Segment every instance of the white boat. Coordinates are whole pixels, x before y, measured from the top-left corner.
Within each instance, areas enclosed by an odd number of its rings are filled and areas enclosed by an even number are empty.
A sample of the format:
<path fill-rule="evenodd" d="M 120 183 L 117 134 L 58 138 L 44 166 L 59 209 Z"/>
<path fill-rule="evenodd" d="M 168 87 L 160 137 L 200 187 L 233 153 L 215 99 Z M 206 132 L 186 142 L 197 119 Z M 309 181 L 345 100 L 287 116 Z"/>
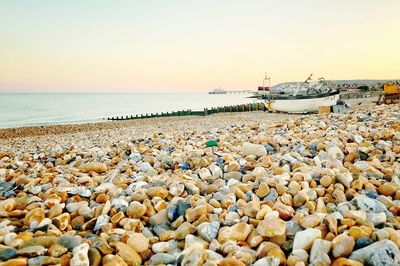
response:
<path fill-rule="evenodd" d="M 339 99 L 339 91 L 336 85 L 330 82 L 325 81 L 325 79 L 321 78 L 315 82 L 309 82 L 311 78 L 311 75 L 304 83 L 283 83 L 271 88 L 268 95 L 259 95 L 259 99 L 265 100 L 265 104 L 268 110 L 291 113 L 309 113 L 318 112 L 320 106 L 331 106 L 335 105 Z"/>

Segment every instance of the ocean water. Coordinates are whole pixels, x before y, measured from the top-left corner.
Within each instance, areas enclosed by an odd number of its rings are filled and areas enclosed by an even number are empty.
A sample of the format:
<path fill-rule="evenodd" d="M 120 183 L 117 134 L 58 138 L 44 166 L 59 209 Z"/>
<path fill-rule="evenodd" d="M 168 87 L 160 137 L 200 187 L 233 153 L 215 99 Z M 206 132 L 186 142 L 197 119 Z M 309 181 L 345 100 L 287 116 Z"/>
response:
<path fill-rule="evenodd" d="M 2 93 L 0 96 L 0 128 L 11 128 L 29 126 L 94 122 L 102 122 L 102 118 L 131 115 L 137 115 L 149 113 L 178 111 L 179 110 L 202 110 L 206 108 L 237 104 L 251 103 L 255 99 L 247 98 L 250 94 L 222 94 L 212 95 L 205 93 Z"/>

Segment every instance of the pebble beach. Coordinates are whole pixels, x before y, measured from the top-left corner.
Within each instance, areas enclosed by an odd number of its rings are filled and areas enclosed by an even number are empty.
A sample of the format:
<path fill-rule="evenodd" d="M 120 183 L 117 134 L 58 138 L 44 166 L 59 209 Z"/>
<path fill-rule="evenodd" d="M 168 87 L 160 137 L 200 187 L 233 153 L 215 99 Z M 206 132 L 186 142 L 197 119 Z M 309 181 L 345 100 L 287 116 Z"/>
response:
<path fill-rule="evenodd" d="M 217 114 L 205 117 L 161 118 L 79 125 L 51 126 L 0 130 L 0 265 L 67 265 L 78 266 L 173 265 L 270 266 L 287 265 L 292 266 L 319 265 L 351 266 L 368 265 L 400 265 L 400 105 L 375 105 L 370 98 L 349 101 L 351 108 L 340 114 L 304 115 L 275 114 L 259 112 Z"/>

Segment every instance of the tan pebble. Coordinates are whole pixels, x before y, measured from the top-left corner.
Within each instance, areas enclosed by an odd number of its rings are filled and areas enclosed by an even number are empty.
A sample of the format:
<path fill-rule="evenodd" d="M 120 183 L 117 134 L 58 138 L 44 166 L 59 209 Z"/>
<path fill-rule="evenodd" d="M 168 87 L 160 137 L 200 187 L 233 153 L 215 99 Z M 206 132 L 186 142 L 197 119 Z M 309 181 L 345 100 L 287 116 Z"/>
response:
<path fill-rule="evenodd" d="M 168 190 L 164 189 L 166 188 L 158 187 L 155 187 L 147 189 L 146 194 L 151 198 L 158 197 L 162 199 L 165 199 L 169 194 Z"/>
<path fill-rule="evenodd" d="M 112 216 L 111 221 L 114 224 L 118 224 L 121 220 L 121 219 L 125 218 L 125 216 L 123 212 L 120 212 L 116 213 L 116 214 Z"/>
<path fill-rule="evenodd" d="M 310 215 L 306 216 L 300 220 L 300 225 L 304 228 L 310 228 L 318 226 L 322 221 L 322 218 L 318 215 L 312 214 L 314 215 Z"/>
<path fill-rule="evenodd" d="M 62 214 L 64 208 L 63 205 L 59 204 L 52 206 L 48 212 L 47 213 L 47 217 L 51 219 L 57 216 Z"/>
<path fill-rule="evenodd" d="M 286 258 L 285 254 L 280 248 L 276 247 L 274 248 L 273 248 L 268 252 L 268 256 L 278 258 L 280 261 L 280 265 L 286 265 Z"/>
<path fill-rule="evenodd" d="M 61 256 L 67 252 L 68 252 L 68 249 L 65 247 L 56 243 L 50 247 L 48 251 L 49 255 L 53 257 L 57 257 L 57 258 Z"/>
<path fill-rule="evenodd" d="M 259 223 L 256 230 L 259 234 L 263 236 L 270 237 L 279 236 L 285 234 L 285 227 L 286 223 L 282 220 L 277 218 L 271 218 L 264 220 L 259 222 Z"/>
<path fill-rule="evenodd" d="M 39 208 L 34 209 L 28 212 L 25 217 L 23 221 L 25 225 L 29 225 L 34 221 L 36 221 L 38 223 L 39 223 L 45 218 L 45 214 L 44 209 L 39 207 Z"/>
<path fill-rule="evenodd" d="M 186 210 L 186 218 L 188 222 L 192 222 L 196 220 L 202 215 L 206 215 L 207 213 L 207 206 L 203 205 L 192 208 L 190 208 Z"/>
<path fill-rule="evenodd" d="M 246 266 L 246 264 L 241 261 L 236 259 L 237 258 L 225 258 L 219 261 L 218 266 Z"/>
<path fill-rule="evenodd" d="M 295 207 L 299 207 L 303 205 L 308 199 L 308 198 L 307 194 L 303 191 L 300 191 L 300 192 L 296 194 L 293 198 L 293 206 Z"/>
<path fill-rule="evenodd" d="M 386 183 L 382 185 L 378 188 L 378 193 L 382 195 L 389 196 L 394 196 L 395 193 L 400 190 L 400 185 L 399 185 L 392 183 Z"/>
<path fill-rule="evenodd" d="M 103 193 L 99 194 L 96 198 L 96 202 L 100 204 L 104 204 L 105 203 L 109 200 L 109 196 Z"/>
<path fill-rule="evenodd" d="M 128 238 L 127 243 L 129 246 L 133 248 L 136 252 L 140 253 L 148 249 L 149 247 L 149 239 L 142 234 L 140 233 L 134 233 L 133 235 Z"/>
<path fill-rule="evenodd" d="M 28 231 L 24 231 L 26 232 L 22 232 L 17 235 L 15 239 L 20 239 L 24 241 L 22 242 L 25 242 L 31 239 L 32 239 L 33 235 L 33 233 Z"/>
<path fill-rule="evenodd" d="M 270 191 L 269 187 L 266 183 L 262 182 L 259 186 L 259 187 L 256 192 L 256 194 L 259 198 L 263 198 L 268 195 Z"/>
<path fill-rule="evenodd" d="M 128 207 L 126 211 L 127 216 L 131 218 L 138 219 L 144 216 L 146 212 L 146 207 L 142 204 L 138 202 L 134 201 Z"/>
<path fill-rule="evenodd" d="M 119 242 L 115 244 L 116 248 L 118 257 L 119 256 L 130 266 L 140 266 L 142 262 L 142 260 L 138 253 L 132 248 L 128 245 L 124 243 L 120 242 Z"/>
<path fill-rule="evenodd" d="M 224 227 L 220 228 L 218 236 L 218 242 L 223 243 L 229 240 L 244 241 L 246 240 L 251 231 L 251 226 L 245 223 L 241 222 L 236 224 L 231 227 Z"/>
<path fill-rule="evenodd" d="M 93 171 L 94 172 L 99 173 L 103 173 L 107 171 L 107 167 L 104 163 L 98 162 L 88 162 L 90 163 L 81 164 L 79 168 L 81 172 L 85 172 L 85 173 Z"/>
<path fill-rule="evenodd" d="M 8 260 L 5 262 L 0 262 L 0 266 L 24 266 L 28 265 L 27 260 L 26 258 L 15 258 L 17 259 L 12 259 Z"/>
<path fill-rule="evenodd" d="M 342 257 L 347 257 L 353 250 L 355 243 L 354 238 L 345 234 L 341 234 L 334 238 L 332 242 L 332 253 L 335 258 Z"/>
<path fill-rule="evenodd" d="M 345 258 L 339 258 L 334 261 L 333 260 L 332 266 L 363 266 L 363 263 L 362 263 L 358 261 L 352 260 Z"/>
<path fill-rule="evenodd" d="M 66 229 L 69 224 L 70 224 L 71 218 L 69 213 L 64 213 L 54 218 L 53 219 L 53 223 L 58 229 L 62 231 Z"/>
<path fill-rule="evenodd" d="M 120 256 L 116 255 L 115 256 L 111 256 L 113 257 L 108 259 L 103 258 L 103 262 L 102 260 L 103 266 L 128 266 L 128 265 Z"/>
<path fill-rule="evenodd" d="M 330 176 L 326 175 L 324 175 L 320 180 L 320 184 L 324 187 L 328 187 L 332 182 L 332 178 Z"/>

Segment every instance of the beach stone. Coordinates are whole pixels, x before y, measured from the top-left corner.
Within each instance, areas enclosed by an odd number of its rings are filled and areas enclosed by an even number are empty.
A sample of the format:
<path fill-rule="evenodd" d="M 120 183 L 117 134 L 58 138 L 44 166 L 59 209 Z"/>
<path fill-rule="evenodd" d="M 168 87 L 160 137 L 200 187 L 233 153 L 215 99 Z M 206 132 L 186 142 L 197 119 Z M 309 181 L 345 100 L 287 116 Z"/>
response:
<path fill-rule="evenodd" d="M 267 196 L 270 192 L 270 188 L 269 187 L 266 183 L 262 182 L 256 192 L 256 195 L 261 198 L 263 198 Z"/>
<path fill-rule="evenodd" d="M 49 248 L 51 245 L 59 240 L 59 238 L 55 236 L 39 236 L 31 239 L 24 243 L 20 248 L 22 248 L 32 246 L 42 246 L 46 248 Z"/>
<path fill-rule="evenodd" d="M 146 207 L 142 204 L 136 201 L 132 202 L 131 203 L 127 208 L 126 211 L 126 215 L 131 218 L 135 219 L 139 219 L 145 215 L 146 211 Z"/>
<path fill-rule="evenodd" d="M 73 248 L 73 256 L 70 262 L 70 265 L 73 266 L 89 266 L 90 264 L 88 256 L 89 244 L 85 243 L 80 244 L 80 245 Z"/>
<path fill-rule="evenodd" d="M 6 248 L 1 250 L 0 251 L 0 260 L 2 261 L 6 261 L 11 259 L 17 257 L 17 250 L 10 248 Z"/>
<path fill-rule="evenodd" d="M 169 244 L 166 242 L 159 242 L 152 245 L 152 251 L 155 253 L 164 253 L 168 252 L 169 248 Z"/>
<path fill-rule="evenodd" d="M 259 157 L 261 157 L 267 153 L 265 147 L 261 145 L 249 143 L 250 142 L 244 142 L 242 146 L 242 151 L 246 156 L 249 155 L 253 155 Z"/>
<path fill-rule="evenodd" d="M 149 239 L 146 237 L 141 233 L 135 233 L 129 237 L 126 243 L 138 253 L 141 253 L 149 249 Z"/>
<path fill-rule="evenodd" d="M 17 255 L 25 257 L 32 257 L 43 256 L 47 251 L 47 249 L 41 246 L 31 246 L 29 247 L 23 248 L 18 250 L 17 253 Z"/>
<path fill-rule="evenodd" d="M 138 253 L 132 248 L 128 245 L 124 243 L 120 242 L 117 242 L 115 245 L 117 251 L 117 255 L 118 255 L 126 262 L 128 266 L 137 266 L 141 265 L 142 261 L 142 260 Z"/>
<path fill-rule="evenodd" d="M 399 184 L 389 183 L 385 183 L 380 186 L 379 185 L 378 192 L 379 194 L 387 196 L 394 196 L 395 193 L 399 190 L 400 190 L 400 186 Z"/>
<path fill-rule="evenodd" d="M 88 256 L 89 260 L 91 266 L 96 266 L 101 265 L 102 261 L 102 257 L 99 251 L 95 248 L 89 248 L 88 252 Z"/>
<path fill-rule="evenodd" d="M 346 188 L 350 188 L 353 181 L 353 177 L 352 177 L 351 173 L 338 173 L 336 176 L 337 181 L 344 185 Z"/>
<path fill-rule="evenodd" d="M 115 251 L 114 250 L 107 242 L 101 241 L 96 241 L 92 246 L 98 250 L 103 256 L 110 254 L 111 254 Z"/>
<path fill-rule="evenodd" d="M 149 223 L 153 226 L 160 223 L 168 221 L 167 210 L 168 209 L 164 209 L 162 210 L 161 210 L 156 214 L 151 217 L 150 216 Z"/>
<path fill-rule="evenodd" d="M 293 206 L 295 207 L 299 207 L 305 204 L 305 203 L 308 199 L 308 197 L 306 193 L 302 191 L 300 191 L 300 192 L 296 194 L 293 198 Z"/>
<path fill-rule="evenodd" d="M 280 265 L 280 261 L 279 258 L 271 257 L 265 257 L 256 261 L 253 265 L 254 266 L 278 266 Z"/>
<path fill-rule="evenodd" d="M 313 244 L 311 249 L 310 256 L 310 263 L 312 263 L 316 265 L 320 265 L 318 263 L 325 265 L 330 265 L 330 261 L 329 256 L 323 256 L 326 255 L 330 252 L 331 246 L 331 242 L 329 241 L 324 240 L 320 239 L 316 239 Z M 322 262 L 327 262 L 325 263 L 321 263 Z"/>
<path fill-rule="evenodd" d="M 67 250 L 69 249 L 59 244 L 55 243 L 49 248 L 48 252 L 51 257 L 59 257 L 69 251 Z"/>
<path fill-rule="evenodd" d="M 332 266 L 362 266 L 365 265 L 357 261 L 348 259 L 346 258 L 337 258 L 332 264 Z"/>
<path fill-rule="evenodd" d="M 247 238 L 251 231 L 251 226 L 248 224 L 241 222 L 236 224 L 231 227 L 222 227 L 219 231 L 218 238 L 218 242 L 223 243 L 230 240 L 243 241 Z"/>
<path fill-rule="evenodd" d="M 185 239 L 186 235 L 194 233 L 197 229 L 196 227 L 191 224 L 187 222 L 184 222 L 179 226 L 175 232 L 175 237 L 178 241 L 179 240 Z"/>
<path fill-rule="evenodd" d="M 174 264 L 175 262 L 175 257 L 172 255 L 165 253 L 158 253 L 152 256 L 151 257 L 149 263 L 151 265 L 156 265 L 165 264 L 163 265 Z"/>
<path fill-rule="evenodd" d="M 89 163 L 81 164 L 79 168 L 81 172 L 85 172 L 85 173 L 93 171 L 94 172 L 99 173 L 103 173 L 107 171 L 107 167 L 104 163 L 98 162 L 87 162 Z"/>
<path fill-rule="evenodd" d="M 337 236 L 332 240 L 332 253 L 335 258 L 342 257 L 347 257 L 353 250 L 355 243 L 354 238 L 345 234 L 341 234 Z"/>
<path fill-rule="evenodd" d="M 300 225 L 304 228 L 310 228 L 318 226 L 322 222 L 322 218 L 318 215 L 314 214 L 313 215 L 309 215 L 304 217 L 300 220 Z"/>
<path fill-rule="evenodd" d="M 368 246 L 374 242 L 372 239 L 365 237 L 362 237 L 358 238 L 355 242 L 354 250 L 357 250 L 365 247 Z"/>
<path fill-rule="evenodd" d="M 212 221 L 211 223 L 205 222 L 199 225 L 197 229 L 198 232 L 201 237 L 205 240 L 209 242 L 210 242 L 217 237 L 219 231 L 220 225 L 221 224 L 217 221 Z"/>
<path fill-rule="evenodd" d="M 282 220 L 278 218 L 270 218 L 259 222 L 256 231 L 261 235 L 266 237 L 270 237 L 281 236 L 285 234 L 285 229 L 286 223 Z"/>
<path fill-rule="evenodd" d="M 73 237 L 65 235 L 61 237 L 60 238 L 57 243 L 65 247 L 69 250 L 73 250 L 73 249 L 81 244 L 81 238 L 77 237 Z M 83 245 L 82 248 L 84 247 Z"/>
<path fill-rule="evenodd" d="M 358 261 L 366 265 L 382 266 L 385 265 L 400 265 L 400 253 L 399 249 L 392 241 L 388 240 L 381 240 L 361 249 L 355 251 L 351 253 L 349 259 Z"/>
<path fill-rule="evenodd" d="M 240 171 L 240 165 L 237 161 L 234 161 L 230 162 L 227 168 L 227 172 L 236 172 Z"/>
<path fill-rule="evenodd" d="M 293 249 L 300 249 L 309 250 L 316 239 L 321 238 L 321 231 L 317 229 L 313 228 L 309 228 L 302 231 L 296 233 L 294 237 L 293 245 Z"/>
<path fill-rule="evenodd" d="M 51 265 L 57 265 L 62 261 L 58 258 L 54 258 L 47 256 L 37 256 L 39 257 L 30 258 L 28 261 L 28 265 L 31 266 L 31 265 L 34 266 Z"/>
<path fill-rule="evenodd" d="M 169 190 L 170 194 L 174 196 L 178 196 L 182 195 L 183 191 L 184 193 L 185 186 L 182 184 L 178 182 L 175 182 L 170 185 Z"/>

